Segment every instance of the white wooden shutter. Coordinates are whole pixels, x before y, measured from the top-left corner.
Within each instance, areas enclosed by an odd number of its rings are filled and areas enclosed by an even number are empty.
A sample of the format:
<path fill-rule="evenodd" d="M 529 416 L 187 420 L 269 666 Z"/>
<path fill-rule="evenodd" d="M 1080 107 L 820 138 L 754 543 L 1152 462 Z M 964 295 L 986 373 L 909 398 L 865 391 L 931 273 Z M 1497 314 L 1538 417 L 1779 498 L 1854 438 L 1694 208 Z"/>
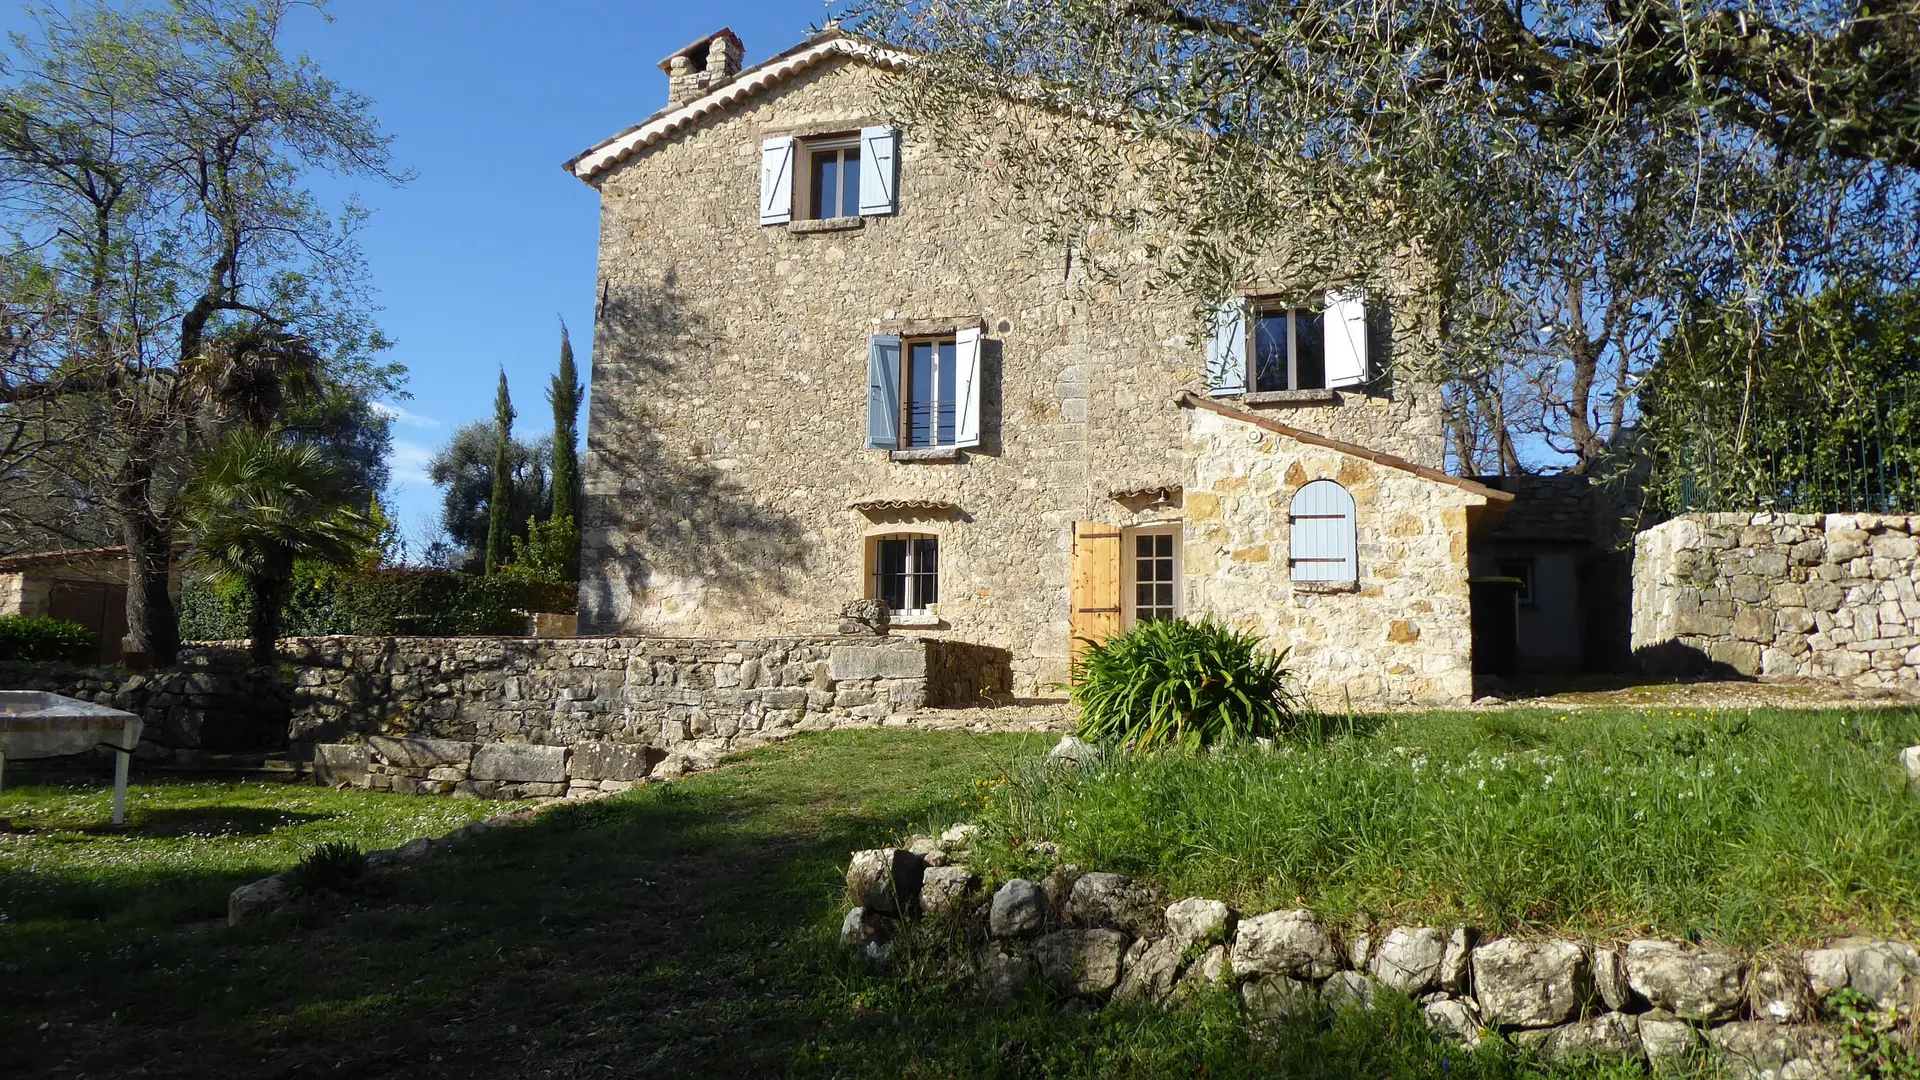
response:
<path fill-rule="evenodd" d="M 762 226 L 785 224 L 791 221 L 793 213 L 793 186 L 796 146 L 796 139 L 790 135 L 766 139 L 762 145 L 762 151 L 759 219 Z"/>
<path fill-rule="evenodd" d="M 980 428 L 982 383 L 981 362 L 981 328 L 975 327 L 958 331 L 955 344 L 956 370 L 955 388 L 956 396 L 955 445 L 959 447 L 974 447 L 980 444 Z"/>
<path fill-rule="evenodd" d="M 869 388 L 867 448 L 892 450 L 899 449 L 901 340 L 898 336 L 882 335 L 870 337 L 869 362 Z"/>
<path fill-rule="evenodd" d="M 1330 290 L 1326 295 L 1325 326 L 1325 366 L 1328 388 L 1342 388 L 1362 385 L 1368 381 L 1369 373 L 1365 294 L 1362 289 Z"/>
<path fill-rule="evenodd" d="M 1290 560 L 1291 580 L 1298 582 L 1351 582 L 1357 580 L 1355 504 L 1351 494 L 1335 481 L 1319 480 L 1304 485 L 1293 497 L 1290 507 Z"/>
<path fill-rule="evenodd" d="M 1228 301 L 1215 310 L 1208 340 L 1207 373 L 1209 393 L 1214 396 L 1245 394 L 1247 382 L 1247 364 L 1246 341 L 1247 307 L 1245 300 L 1235 299 Z"/>
<path fill-rule="evenodd" d="M 898 212 L 897 184 L 899 135 L 897 129 L 881 126 L 863 128 L 861 136 L 862 148 L 859 173 L 860 193 L 859 213 L 863 216 L 893 215 Z"/>

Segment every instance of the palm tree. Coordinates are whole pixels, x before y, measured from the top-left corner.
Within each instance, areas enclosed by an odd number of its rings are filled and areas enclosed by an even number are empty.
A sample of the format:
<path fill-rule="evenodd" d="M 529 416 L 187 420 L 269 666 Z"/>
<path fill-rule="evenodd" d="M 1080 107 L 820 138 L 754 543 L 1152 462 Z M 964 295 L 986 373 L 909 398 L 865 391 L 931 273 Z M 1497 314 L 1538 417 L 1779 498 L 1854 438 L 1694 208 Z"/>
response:
<path fill-rule="evenodd" d="M 370 523 L 356 508 L 360 491 L 319 445 L 246 428 L 229 435 L 207 458 L 183 494 L 182 526 L 192 548 L 191 558 L 219 579 L 245 584 L 250 600 L 250 656 L 256 664 L 273 664 L 296 559 L 342 565 L 354 561 L 362 552 Z"/>

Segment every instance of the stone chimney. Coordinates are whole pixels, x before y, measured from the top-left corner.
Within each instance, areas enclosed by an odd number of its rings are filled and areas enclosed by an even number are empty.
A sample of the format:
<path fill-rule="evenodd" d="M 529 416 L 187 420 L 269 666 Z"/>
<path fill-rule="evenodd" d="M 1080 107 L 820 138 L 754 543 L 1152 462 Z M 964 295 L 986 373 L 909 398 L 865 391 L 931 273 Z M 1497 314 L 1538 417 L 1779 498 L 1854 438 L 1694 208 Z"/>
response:
<path fill-rule="evenodd" d="M 739 75 L 745 51 L 739 37 L 729 29 L 724 28 L 688 45 L 660 63 L 660 68 L 667 73 L 669 81 L 668 108 L 681 106 L 717 88 Z"/>

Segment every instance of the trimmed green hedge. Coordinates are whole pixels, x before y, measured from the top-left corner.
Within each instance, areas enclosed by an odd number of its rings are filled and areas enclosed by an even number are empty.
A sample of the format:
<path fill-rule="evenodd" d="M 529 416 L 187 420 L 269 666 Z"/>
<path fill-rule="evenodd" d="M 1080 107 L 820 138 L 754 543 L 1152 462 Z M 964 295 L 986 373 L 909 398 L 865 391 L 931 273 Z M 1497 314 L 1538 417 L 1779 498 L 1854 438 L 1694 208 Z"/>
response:
<path fill-rule="evenodd" d="M 74 622 L 49 618 L 34 618 L 19 616 L 0 616 L 0 661 L 64 661 L 76 663 L 94 663 L 100 658 L 100 640 L 97 634 Z"/>
<path fill-rule="evenodd" d="M 529 612 L 572 612 L 576 604 L 576 585 L 571 582 L 539 582 L 475 576 L 440 570 L 340 570 L 301 563 L 298 567 L 283 626 L 288 637 L 340 634 L 376 636 L 405 635 L 440 636 L 526 633 Z M 188 640 L 232 640 L 247 637 L 248 598 L 243 588 L 190 579 L 182 589 L 181 634 Z"/>

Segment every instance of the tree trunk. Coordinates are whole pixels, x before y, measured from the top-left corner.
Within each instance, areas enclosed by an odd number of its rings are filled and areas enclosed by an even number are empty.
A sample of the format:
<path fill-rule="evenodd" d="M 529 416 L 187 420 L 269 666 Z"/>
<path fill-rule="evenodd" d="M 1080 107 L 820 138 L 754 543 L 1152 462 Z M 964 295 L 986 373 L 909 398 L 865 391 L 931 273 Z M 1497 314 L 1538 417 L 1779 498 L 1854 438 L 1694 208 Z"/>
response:
<path fill-rule="evenodd" d="M 172 666 L 177 660 L 180 642 L 177 615 L 170 589 L 173 556 L 171 528 L 154 517 L 144 498 L 151 480 L 143 480 L 131 487 L 120 489 L 117 500 L 128 557 L 127 624 L 131 650 L 147 654 L 154 667 Z"/>
<path fill-rule="evenodd" d="M 249 656 L 252 663 L 261 666 L 271 666 L 277 663 L 277 643 L 281 635 L 282 621 L 291 575 L 291 560 L 269 554 L 265 567 L 248 581 L 250 597 L 249 630 Z"/>

